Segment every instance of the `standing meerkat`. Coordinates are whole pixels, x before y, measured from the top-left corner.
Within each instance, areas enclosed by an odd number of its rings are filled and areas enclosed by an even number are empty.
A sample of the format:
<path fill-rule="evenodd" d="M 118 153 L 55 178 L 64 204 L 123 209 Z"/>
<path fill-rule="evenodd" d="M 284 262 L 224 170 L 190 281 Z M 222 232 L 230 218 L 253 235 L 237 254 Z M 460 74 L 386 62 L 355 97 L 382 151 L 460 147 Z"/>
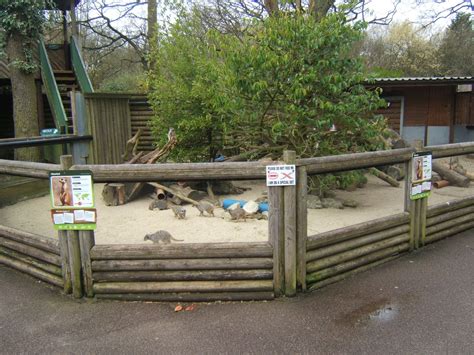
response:
<path fill-rule="evenodd" d="M 71 206 L 72 204 L 72 197 L 70 189 L 68 183 L 67 179 L 63 178 L 59 178 L 58 180 L 61 186 L 60 185 L 60 190 L 59 197 L 60 201 L 63 206 Z"/>
<path fill-rule="evenodd" d="M 173 212 L 175 217 L 176 218 L 181 219 L 185 219 L 186 215 L 186 209 L 183 207 L 178 205 L 170 204 L 169 205 L 169 206 Z"/>

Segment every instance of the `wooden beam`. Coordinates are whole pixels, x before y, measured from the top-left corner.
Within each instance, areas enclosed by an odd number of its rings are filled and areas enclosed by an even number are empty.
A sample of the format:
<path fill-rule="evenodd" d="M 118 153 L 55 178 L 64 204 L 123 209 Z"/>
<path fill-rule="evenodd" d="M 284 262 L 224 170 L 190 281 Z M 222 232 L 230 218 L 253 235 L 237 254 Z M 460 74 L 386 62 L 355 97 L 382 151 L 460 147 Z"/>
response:
<path fill-rule="evenodd" d="M 285 265 L 284 263 L 285 271 L 285 295 L 291 297 L 296 295 L 296 274 L 297 254 L 296 231 L 297 227 L 296 204 L 296 186 L 283 186 L 284 204 L 284 230 L 285 250 L 284 254 Z M 296 158 L 296 152 L 292 151 L 285 151 L 283 154 L 283 159 L 286 164 L 295 164 Z"/>
<path fill-rule="evenodd" d="M 307 230 L 307 222 L 308 218 L 307 209 L 307 205 L 308 185 L 306 167 L 302 166 L 297 168 L 297 183 L 296 187 L 297 191 L 297 286 L 304 291 L 306 290 L 306 268 Z"/>
<path fill-rule="evenodd" d="M 94 291 L 96 294 L 109 293 L 153 293 L 200 292 L 272 292 L 274 283 L 270 280 L 255 280 L 253 281 L 188 281 L 180 282 L 176 281 L 170 282 L 121 282 L 99 283 L 94 284 Z"/>
<path fill-rule="evenodd" d="M 181 243 L 178 245 L 126 244 L 118 245 L 98 245 L 92 248 L 91 253 L 92 260 L 107 259 L 119 259 L 123 260 L 132 259 L 176 259 L 193 258 L 197 259 L 206 258 L 235 258 L 272 257 L 272 248 L 267 242 L 256 242 L 254 243 Z"/>
<path fill-rule="evenodd" d="M 109 271 L 113 272 L 118 271 L 179 271 L 202 270 L 244 270 L 265 269 L 271 270 L 273 267 L 273 260 L 270 258 L 255 258 L 221 258 L 199 259 L 168 259 L 158 260 L 154 259 L 132 260 L 102 260 L 92 261 L 92 268 L 93 272 L 104 271 Z"/>
<path fill-rule="evenodd" d="M 136 301 L 176 302 L 202 302 L 225 301 L 257 301 L 272 300 L 274 296 L 273 292 L 233 292 L 203 293 L 158 293 L 150 294 L 152 293 L 140 294 L 97 294 L 95 298 L 102 299 Z"/>
<path fill-rule="evenodd" d="M 274 285 L 274 292 L 277 297 L 284 293 L 284 228 L 283 189 L 280 187 L 269 187 L 268 190 L 269 212 L 269 220 L 268 224 L 269 232 L 269 239 L 270 243 L 273 247 L 273 263 Z"/>
<path fill-rule="evenodd" d="M 321 247 L 341 242 L 349 239 L 353 239 L 362 236 L 381 231 L 409 223 L 409 213 L 402 213 L 396 215 L 384 217 L 366 222 L 364 222 L 354 225 L 333 230 L 308 237 L 307 251 L 314 250 Z"/>

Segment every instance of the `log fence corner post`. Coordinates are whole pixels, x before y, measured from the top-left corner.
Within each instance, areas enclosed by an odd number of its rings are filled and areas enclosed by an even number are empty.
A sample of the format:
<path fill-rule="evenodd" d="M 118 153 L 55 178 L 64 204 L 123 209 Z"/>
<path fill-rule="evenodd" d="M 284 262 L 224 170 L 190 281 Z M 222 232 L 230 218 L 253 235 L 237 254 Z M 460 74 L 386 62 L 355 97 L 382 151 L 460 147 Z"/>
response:
<path fill-rule="evenodd" d="M 292 297 L 296 295 L 297 275 L 297 230 L 296 185 L 292 186 L 286 186 L 283 188 L 284 200 L 284 239 L 285 249 L 284 253 L 285 257 L 285 296 Z M 295 164 L 296 160 L 296 151 L 284 151 L 283 158 L 285 164 Z M 295 180 L 296 178 L 296 170 L 295 172 Z"/>
<path fill-rule="evenodd" d="M 61 248 L 63 249 L 67 246 L 67 252 L 62 250 L 62 255 L 67 255 L 67 262 L 70 276 L 70 280 L 72 287 L 72 293 L 74 298 L 81 298 L 83 294 L 83 291 L 81 275 L 81 256 L 79 240 L 79 231 L 61 231 L 59 236 L 61 243 Z M 70 155 L 64 155 L 60 157 L 61 167 L 62 170 L 69 170 L 73 164 L 73 157 Z M 65 279 L 65 290 L 66 288 L 66 283 L 67 279 Z M 63 242 L 65 238 L 66 243 Z"/>
<path fill-rule="evenodd" d="M 303 291 L 306 291 L 306 257 L 307 235 L 307 197 L 308 193 L 307 176 L 307 171 L 305 166 L 297 167 L 296 181 L 297 215 L 297 287 Z"/>
<path fill-rule="evenodd" d="M 94 297 L 93 287 L 92 268 L 92 262 L 90 254 L 91 249 L 95 246 L 95 236 L 93 230 L 89 230 L 85 231 L 79 231 L 79 238 L 81 259 L 82 271 L 82 275 L 84 288 L 84 292 L 87 297 Z"/>
<path fill-rule="evenodd" d="M 69 261 L 70 258 L 69 253 L 68 244 L 67 231 L 63 230 L 59 230 L 58 235 L 60 251 L 61 263 L 62 275 L 64 284 L 63 289 L 64 293 L 68 294 L 72 293 L 72 288 L 71 271 Z M 72 165 L 72 156 L 60 156 L 61 170 L 69 170 Z"/>
<path fill-rule="evenodd" d="M 415 241 L 415 248 L 417 249 L 425 245 L 427 220 L 427 215 L 428 197 L 424 197 L 416 201 L 417 207 L 417 216 L 416 214 L 417 223 L 416 227 L 417 233 Z M 424 151 L 424 144 L 423 140 L 414 140 L 414 146 L 417 152 Z"/>
<path fill-rule="evenodd" d="M 273 280 L 275 297 L 278 297 L 284 294 L 284 228 L 283 187 L 268 187 L 269 211 L 269 241 L 273 248 Z"/>
<path fill-rule="evenodd" d="M 428 198 L 426 197 L 415 200 L 410 200 L 411 188 L 411 184 L 413 164 L 413 159 L 410 159 L 406 164 L 405 189 L 405 204 L 404 208 L 405 212 L 409 212 L 410 216 L 410 252 L 423 246 L 424 246 L 426 237 L 426 225 Z M 422 140 L 414 140 L 413 145 L 416 152 L 423 151 L 424 145 Z"/>

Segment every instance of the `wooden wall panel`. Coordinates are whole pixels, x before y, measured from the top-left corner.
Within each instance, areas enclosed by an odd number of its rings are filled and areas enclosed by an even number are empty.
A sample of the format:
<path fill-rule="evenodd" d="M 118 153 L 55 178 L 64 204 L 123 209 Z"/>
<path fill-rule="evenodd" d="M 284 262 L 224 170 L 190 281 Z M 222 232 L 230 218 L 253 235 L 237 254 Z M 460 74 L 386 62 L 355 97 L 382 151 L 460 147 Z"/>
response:
<path fill-rule="evenodd" d="M 468 92 L 466 93 L 458 93 L 456 101 L 456 116 L 455 125 L 474 125 L 474 96 L 472 92 Z"/>
<path fill-rule="evenodd" d="M 429 87 L 412 87 L 403 89 L 403 94 L 405 98 L 405 107 L 404 126 L 424 126 L 427 121 L 429 113 Z"/>
<path fill-rule="evenodd" d="M 428 123 L 429 126 L 449 126 L 453 116 L 454 100 L 454 93 L 455 87 L 451 86 L 439 87 L 436 86 L 429 89 L 429 100 Z"/>
<path fill-rule="evenodd" d="M 93 137 L 91 144 L 90 155 L 91 163 L 96 164 L 118 164 L 123 162 L 121 155 L 122 155 L 125 149 L 126 141 L 131 137 L 130 113 L 128 97 L 121 95 L 87 94 L 85 96 L 88 119 L 89 131 Z"/>
<path fill-rule="evenodd" d="M 383 115 L 388 121 L 389 127 L 396 131 L 396 132 L 400 133 L 400 122 L 401 104 L 401 100 L 397 99 L 398 100 L 393 100 L 385 99 L 390 103 L 388 107 L 377 110 L 376 113 L 377 114 Z"/>
<path fill-rule="evenodd" d="M 131 125 L 132 135 L 137 133 L 138 129 L 142 129 L 142 134 L 139 143 L 138 147 L 138 151 L 151 151 L 154 149 L 153 144 L 154 140 L 152 136 L 150 125 L 150 121 L 153 116 L 153 112 L 148 102 L 146 95 L 135 95 L 130 97 L 130 103 Z"/>

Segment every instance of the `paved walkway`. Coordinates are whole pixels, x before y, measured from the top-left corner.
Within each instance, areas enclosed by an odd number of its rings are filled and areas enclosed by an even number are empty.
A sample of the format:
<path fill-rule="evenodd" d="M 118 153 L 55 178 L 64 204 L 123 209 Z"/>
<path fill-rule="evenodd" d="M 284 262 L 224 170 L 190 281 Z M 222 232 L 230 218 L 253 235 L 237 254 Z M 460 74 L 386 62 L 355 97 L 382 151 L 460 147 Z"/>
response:
<path fill-rule="evenodd" d="M 174 313 L 171 304 L 76 301 L 16 271 L 0 266 L 0 353 L 124 353 L 258 353 L 405 353 L 474 354 L 474 230 L 427 247 L 422 251 L 409 255 L 316 292 L 295 298 L 270 302 L 211 304 L 200 304 L 193 312 Z"/>

